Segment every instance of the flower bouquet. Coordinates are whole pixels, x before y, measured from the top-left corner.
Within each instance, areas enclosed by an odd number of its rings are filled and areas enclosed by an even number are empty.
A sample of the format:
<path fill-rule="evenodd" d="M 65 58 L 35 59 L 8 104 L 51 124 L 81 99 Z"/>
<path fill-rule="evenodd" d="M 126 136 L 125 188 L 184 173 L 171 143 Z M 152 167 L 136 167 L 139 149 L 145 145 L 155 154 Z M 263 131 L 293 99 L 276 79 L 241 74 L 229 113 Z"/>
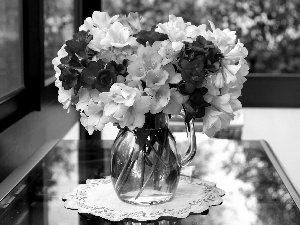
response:
<path fill-rule="evenodd" d="M 95 129 L 101 131 L 106 124 L 110 122 L 117 125 L 121 130 L 114 144 L 115 148 L 120 148 L 125 141 L 128 146 L 128 156 L 122 165 L 115 182 L 117 184 L 116 191 L 120 193 L 125 189 L 132 170 L 141 164 L 138 186 L 139 190 L 134 199 L 138 198 L 152 179 L 156 190 L 162 190 L 161 186 L 156 182 L 159 177 L 165 176 L 167 180 L 175 173 L 179 173 L 177 169 L 173 170 L 176 166 L 166 166 L 167 159 L 174 164 L 176 153 L 171 157 L 167 145 L 174 140 L 168 129 L 164 130 L 168 116 L 184 115 L 185 121 L 189 125 L 194 118 L 203 118 L 203 132 L 211 137 L 219 130 L 226 127 L 234 117 L 234 112 L 242 108 L 239 98 L 249 68 L 245 59 L 248 52 L 241 42 L 236 40 L 235 32 L 227 29 L 222 30 L 215 27 L 213 23 L 209 21 L 210 29 L 204 24 L 196 26 L 188 22 L 184 22 L 182 18 L 169 15 L 169 22 L 156 24 L 149 30 L 142 30 L 140 23 L 141 19 L 137 13 L 131 13 L 127 16 L 123 15 L 118 15 L 111 17 L 106 12 L 94 12 L 92 17 L 87 18 L 72 39 L 67 41 L 58 52 L 58 56 L 52 60 L 56 73 L 55 84 L 58 88 L 58 101 L 62 103 L 65 109 L 69 109 L 71 105 L 75 105 L 81 116 L 81 123 L 91 135 Z M 135 134 L 135 141 L 132 147 L 124 136 L 127 131 Z M 159 163 L 168 170 L 163 175 L 158 173 Z M 176 182 L 168 184 L 166 190 L 170 190 L 172 185 L 176 187 Z M 149 176 L 145 176 L 145 171 L 149 171 Z M 188 130 L 193 129 L 188 125 Z M 123 162 L 119 160 L 116 164 Z"/>

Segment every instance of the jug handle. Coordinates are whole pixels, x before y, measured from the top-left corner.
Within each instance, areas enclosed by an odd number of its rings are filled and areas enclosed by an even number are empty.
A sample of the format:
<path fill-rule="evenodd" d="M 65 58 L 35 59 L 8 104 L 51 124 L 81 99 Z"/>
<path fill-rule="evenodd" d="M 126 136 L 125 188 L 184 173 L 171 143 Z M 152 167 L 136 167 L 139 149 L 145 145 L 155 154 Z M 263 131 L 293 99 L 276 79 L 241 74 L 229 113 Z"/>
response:
<path fill-rule="evenodd" d="M 196 146 L 196 139 L 194 125 L 194 119 L 191 119 L 188 124 L 185 122 L 186 129 L 188 140 L 188 146 L 189 146 L 187 151 L 183 158 L 182 157 L 181 163 L 181 167 L 183 167 L 189 164 L 193 158 L 195 156 L 197 147 Z"/>

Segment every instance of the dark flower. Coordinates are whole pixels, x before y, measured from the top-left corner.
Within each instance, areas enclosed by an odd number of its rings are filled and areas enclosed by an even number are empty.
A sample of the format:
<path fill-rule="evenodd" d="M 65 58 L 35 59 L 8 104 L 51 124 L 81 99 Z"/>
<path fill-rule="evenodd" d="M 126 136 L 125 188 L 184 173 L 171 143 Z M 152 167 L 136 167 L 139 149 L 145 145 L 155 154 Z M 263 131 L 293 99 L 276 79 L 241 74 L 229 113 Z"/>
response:
<path fill-rule="evenodd" d="M 204 96 L 207 92 L 208 91 L 206 88 L 202 87 L 203 88 L 196 88 L 195 90 L 190 96 L 189 100 L 185 103 L 184 102 L 184 106 L 186 113 L 186 119 L 188 123 L 191 118 L 202 118 L 205 114 L 205 108 L 211 104 L 207 103 L 204 99 Z"/>
<path fill-rule="evenodd" d="M 82 70 L 83 81 L 87 84 L 91 86 L 96 84 L 97 82 L 97 77 L 100 70 L 104 69 L 104 65 L 102 60 L 97 60 L 99 61 L 90 61 L 87 66 L 87 67 Z"/>
<path fill-rule="evenodd" d="M 87 46 L 92 39 L 94 37 L 91 35 L 87 33 L 89 32 L 81 30 L 77 33 L 73 34 L 73 39 L 66 41 L 66 47 L 72 54 L 76 53 L 78 55 L 83 58 L 87 58 L 87 54 L 88 50 L 87 51 Z"/>
<path fill-rule="evenodd" d="M 115 68 L 116 68 L 117 64 L 113 61 L 109 62 L 106 66 L 106 68 L 104 68 L 104 64 L 102 60 L 101 59 L 97 61 L 92 61 L 88 62 L 87 67 L 83 69 L 82 73 L 83 81 L 87 84 L 93 88 L 96 88 L 98 91 L 103 92 L 107 92 L 109 91 L 111 86 L 116 82 L 117 78 L 117 72 Z"/>
<path fill-rule="evenodd" d="M 109 91 L 111 86 L 116 82 L 117 78 L 116 73 L 115 73 L 108 69 L 103 69 L 99 71 L 97 77 L 97 83 L 96 81 L 95 87 L 98 91 L 103 92 L 107 92 Z"/>
<path fill-rule="evenodd" d="M 149 31 L 141 30 L 137 35 L 133 35 L 137 38 L 136 41 L 141 44 L 145 46 L 146 46 L 147 41 L 151 47 L 155 41 L 163 41 L 168 39 L 168 38 L 167 34 L 163 34 L 155 31 L 156 27 L 157 26 L 152 26 L 151 30 Z"/>
<path fill-rule="evenodd" d="M 79 59 L 78 58 L 75 54 L 76 53 L 73 53 L 69 50 L 67 46 L 66 45 L 65 50 L 68 54 L 68 55 L 60 60 L 62 64 L 68 65 L 72 67 L 76 67 L 78 68 L 82 67 L 82 66 Z"/>
<path fill-rule="evenodd" d="M 193 93 L 195 89 L 196 88 L 194 84 L 188 81 L 188 82 L 181 81 L 178 85 L 179 92 L 182 94 L 187 95 Z"/>
<path fill-rule="evenodd" d="M 181 71 L 182 79 L 186 82 L 188 82 L 194 84 L 195 87 L 201 87 L 206 75 L 205 70 L 206 63 L 206 59 L 204 55 L 199 55 L 195 57 L 194 56 L 193 60 L 189 61 L 185 59 L 182 59 L 180 63 L 181 68 L 182 70 Z"/>
<path fill-rule="evenodd" d="M 83 68 L 81 67 L 86 65 L 82 64 L 82 60 L 80 61 L 78 57 L 78 56 L 86 60 L 89 56 L 90 52 L 89 53 L 89 49 L 87 46 L 92 39 L 92 35 L 89 35 L 88 32 L 84 31 L 80 31 L 80 32 L 73 34 L 73 39 L 66 41 L 65 51 L 69 54 L 60 60 L 62 64 L 75 68 Z"/>
<path fill-rule="evenodd" d="M 218 68 L 215 64 L 219 62 L 219 61 L 222 56 L 220 51 L 211 41 L 207 41 L 204 37 L 198 36 L 194 42 L 190 43 L 185 43 L 185 47 L 182 52 L 180 57 L 179 64 L 183 81 L 187 83 L 185 89 L 187 93 L 191 93 L 195 88 L 199 88 L 203 86 L 203 83 L 208 72 L 216 72 Z"/>
<path fill-rule="evenodd" d="M 68 90 L 75 86 L 77 83 L 78 78 L 79 74 L 75 69 L 70 68 L 58 67 L 61 69 L 61 73 L 59 77 L 59 80 L 62 81 L 62 85 L 65 90 Z"/>
<path fill-rule="evenodd" d="M 121 75 L 125 77 L 128 75 L 127 68 L 127 64 L 128 64 L 127 60 L 123 60 L 123 64 L 117 64 L 115 61 L 111 61 L 106 65 L 106 69 L 108 69 L 117 75 Z"/>

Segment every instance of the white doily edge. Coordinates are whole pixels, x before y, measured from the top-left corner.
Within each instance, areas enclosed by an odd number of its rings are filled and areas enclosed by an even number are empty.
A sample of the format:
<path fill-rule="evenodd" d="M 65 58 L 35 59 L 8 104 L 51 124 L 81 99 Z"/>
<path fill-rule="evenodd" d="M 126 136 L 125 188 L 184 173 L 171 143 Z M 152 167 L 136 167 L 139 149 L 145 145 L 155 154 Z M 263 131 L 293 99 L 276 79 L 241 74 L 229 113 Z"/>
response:
<path fill-rule="evenodd" d="M 191 214 L 199 214 L 207 210 L 212 206 L 220 205 L 223 201 L 222 196 L 225 196 L 225 191 L 219 188 L 217 188 L 215 183 L 201 180 L 201 181 L 206 183 L 213 187 L 213 191 L 214 195 L 210 192 L 205 196 L 204 201 L 199 204 L 192 205 L 189 211 L 179 214 L 173 215 L 175 214 L 164 212 L 163 216 L 159 215 L 155 215 L 155 214 L 150 217 L 141 217 L 142 213 L 144 216 L 144 212 L 141 211 L 130 214 L 125 214 L 124 216 L 120 216 L 116 218 L 113 213 L 110 214 L 108 213 L 109 209 L 102 209 L 106 212 L 104 213 L 100 210 L 98 213 L 89 209 L 82 203 L 78 202 L 74 199 L 78 191 L 83 187 L 88 184 L 93 185 L 93 180 L 87 180 L 86 184 L 80 184 L 76 187 L 70 192 L 62 196 L 62 200 L 64 201 L 64 207 L 72 210 L 76 210 L 80 213 L 90 214 L 110 221 L 121 221 L 127 219 L 131 219 L 139 221 L 149 221 L 156 220 L 160 218 L 165 217 L 177 218 L 182 219 L 187 217 Z M 215 198 L 213 202 L 205 202 L 205 198 L 206 199 L 213 195 Z M 108 178 L 103 179 L 104 181 L 108 181 L 110 177 L 106 177 Z"/>

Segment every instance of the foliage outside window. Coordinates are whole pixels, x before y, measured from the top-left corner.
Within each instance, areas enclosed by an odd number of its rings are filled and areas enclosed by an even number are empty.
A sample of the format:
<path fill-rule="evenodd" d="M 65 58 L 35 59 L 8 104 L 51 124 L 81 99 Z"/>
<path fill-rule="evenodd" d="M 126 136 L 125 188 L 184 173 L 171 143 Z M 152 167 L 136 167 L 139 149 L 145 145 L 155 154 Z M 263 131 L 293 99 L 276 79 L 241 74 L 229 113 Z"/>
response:
<path fill-rule="evenodd" d="M 300 0 L 244 0 L 240 1 L 230 0 L 215 0 L 211 1 L 199 0 L 180 0 L 116 0 L 112 1 L 108 0 L 102 0 L 102 11 L 108 12 L 111 16 L 117 14 L 127 14 L 130 12 L 138 12 L 144 18 L 142 29 L 149 28 L 155 24 L 168 21 L 168 15 L 171 14 L 182 17 L 186 22 L 189 21 L 194 25 L 206 23 L 210 20 L 218 27 L 223 29 L 227 28 L 237 31 L 237 35 L 248 50 L 249 54 L 247 58 L 250 68 L 250 73 L 270 73 L 274 74 L 291 73 L 298 73 L 300 70 Z"/>
<path fill-rule="evenodd" d="M 45 58 L 45 81 L 49 78 L 54 77 L 52 59 L 57 56 L 57 52 L 67 39 L 71 39 L 74 32 L 74 0 L 55 0 L 47 1 L 49 0 L 44 0 L 44 27 L 45 25 L 44 32 L 45 32 L 44 37 L 44 42 L 45 52 L 44 50 Z"/>
<path fill-rule="evenodd" d="M 22 54 L 21 46 L 22 48 L 21 33 L 22 22 L 21 17 L 21 9 L 22 5 L 19 0 L 3 0 L 0 4 L 0 69 L 0 102 L 6 99 L 11 94 L 18 91 L 24 87 L 24 83 L 22 65 Z"/>

